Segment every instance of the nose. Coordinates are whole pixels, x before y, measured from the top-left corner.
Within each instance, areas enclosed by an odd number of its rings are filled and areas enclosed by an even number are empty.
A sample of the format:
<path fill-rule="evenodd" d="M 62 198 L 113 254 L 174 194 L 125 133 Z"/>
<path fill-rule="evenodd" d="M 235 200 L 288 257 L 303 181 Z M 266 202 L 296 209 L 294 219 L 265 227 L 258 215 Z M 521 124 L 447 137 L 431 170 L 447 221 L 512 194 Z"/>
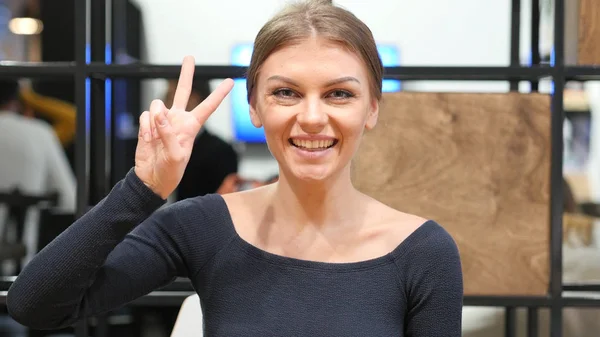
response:
<path fill-rule="evenodd" d="M 319 133 L 327 125 L 328 121 L 328 116 L 326 112 L 326 108 L 322 104 L 318 98 L 316 99 L 306 99 L 306 104 L 301 108 L 301 112 L 297 115 L 297 119 L 298 123 L 303 130 L 308 133 Z"/>

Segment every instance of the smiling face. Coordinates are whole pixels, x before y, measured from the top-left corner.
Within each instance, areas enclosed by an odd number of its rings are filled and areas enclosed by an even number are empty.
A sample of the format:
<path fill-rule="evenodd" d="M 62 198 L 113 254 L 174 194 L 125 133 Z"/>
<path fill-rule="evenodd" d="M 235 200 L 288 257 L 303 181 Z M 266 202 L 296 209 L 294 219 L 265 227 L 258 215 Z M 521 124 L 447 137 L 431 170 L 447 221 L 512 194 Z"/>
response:
<path fill-rule="evenodd" d="M 370 91 L 369 75 L 365 64 L 358 56 L 339 44 L 316 37 L 280 49 L 271 54 L 261 66 L 250 103 L 251 120 L 256 127 L 264 126 L 266 138 L 271 152 L 278 162 L 283 174 L 290 175 L 305 181 L 322 181 L 349 169 L 349 164 L 358 147 L 364 130 L 375 126 L 378 112 L 378 100 Z"/>

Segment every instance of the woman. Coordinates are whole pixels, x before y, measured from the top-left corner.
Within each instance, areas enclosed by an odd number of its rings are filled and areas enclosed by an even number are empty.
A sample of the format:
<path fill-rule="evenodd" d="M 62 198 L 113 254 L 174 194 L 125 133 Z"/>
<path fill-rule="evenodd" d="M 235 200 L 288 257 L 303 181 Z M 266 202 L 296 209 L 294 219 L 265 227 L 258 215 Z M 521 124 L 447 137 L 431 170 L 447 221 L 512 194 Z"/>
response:
<path fill-rule="evenodd" d="M 224 81 L 206 100 L 190 112 L 184 111 L 192 82 L 194 62 L 190 56 L 184 59 L 173 106 L 168 109 L 158 99 L 143 113 L 135 166 L 109 195 L 62 234 L 28 265 L 8 293 L 8 307 L 15 320 L 35 328 L 57 328 L 71 324 L 83 317 L 114 309 L 171 282 L 177 276 L 190 278 L 202 301 L 206 336 L 461 336 L 462 278 L 459 255 L 454 241 L 438 223 L 392 209 L 352 188 L 349 165 L 364 131 L 376 126 L 383 70 L 370 30 L 352 14 L 323 1 L 313 1 L 290 6 L 266 24 L 258 33 L 247 79 L 251 119 L 255 127 L 264 127 L 268 145 L 280 168 L 279 182 L 247 191 L 220 196 L 215 194 L 189 199 L 158 209 L 177 186 L 187 164 L 195 134 L 233 86 L 231 78 Z"/>

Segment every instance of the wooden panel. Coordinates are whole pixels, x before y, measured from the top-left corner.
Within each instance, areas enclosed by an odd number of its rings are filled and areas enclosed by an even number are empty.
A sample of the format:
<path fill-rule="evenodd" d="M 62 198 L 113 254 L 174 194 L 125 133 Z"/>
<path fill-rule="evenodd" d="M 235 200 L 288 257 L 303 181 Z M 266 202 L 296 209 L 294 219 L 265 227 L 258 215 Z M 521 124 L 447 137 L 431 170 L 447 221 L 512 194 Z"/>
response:
<path fill-rule="evenodd" d="M 366 133 L 353 163 L 352 178 L 357 188 L 396 209 L 436 220 L 450 232 L 458 244 L 461 254 L 465 283 L 465 295 L 546 295 L 549 285 L 550 128 L 550 97 L 540 94 L 395 93 L 385 95 L 378 124 L 375 129 Z"/>
<path fill-rule="evenodd" d="M 578 63 L 581 65 L 600 65 L 600 1 L 596 0 L 579 0 L 579 34 L 578 57 Z"/>

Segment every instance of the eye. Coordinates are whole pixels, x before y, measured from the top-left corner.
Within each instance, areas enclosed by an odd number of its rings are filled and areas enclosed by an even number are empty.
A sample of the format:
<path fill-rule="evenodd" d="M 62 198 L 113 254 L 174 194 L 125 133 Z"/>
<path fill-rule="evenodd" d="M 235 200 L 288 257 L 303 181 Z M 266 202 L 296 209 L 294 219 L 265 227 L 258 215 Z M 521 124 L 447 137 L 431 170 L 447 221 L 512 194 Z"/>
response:
<path fill-rule="evenodd" d="M 295 92 L 290 89 L 284 88 L 280 89 L 278 89 L 273 92 L 274 93 L 272 94 L 278 98 L 286 99 L 293 98 L 296 96 Z"/>
<path fill-rule="evenodd" d="M 328 95 L 331 97 L 335 99 L 346 99 L 354 97 L 354 96 L 351 92 L 344 90 L 334 90 Z"/>

